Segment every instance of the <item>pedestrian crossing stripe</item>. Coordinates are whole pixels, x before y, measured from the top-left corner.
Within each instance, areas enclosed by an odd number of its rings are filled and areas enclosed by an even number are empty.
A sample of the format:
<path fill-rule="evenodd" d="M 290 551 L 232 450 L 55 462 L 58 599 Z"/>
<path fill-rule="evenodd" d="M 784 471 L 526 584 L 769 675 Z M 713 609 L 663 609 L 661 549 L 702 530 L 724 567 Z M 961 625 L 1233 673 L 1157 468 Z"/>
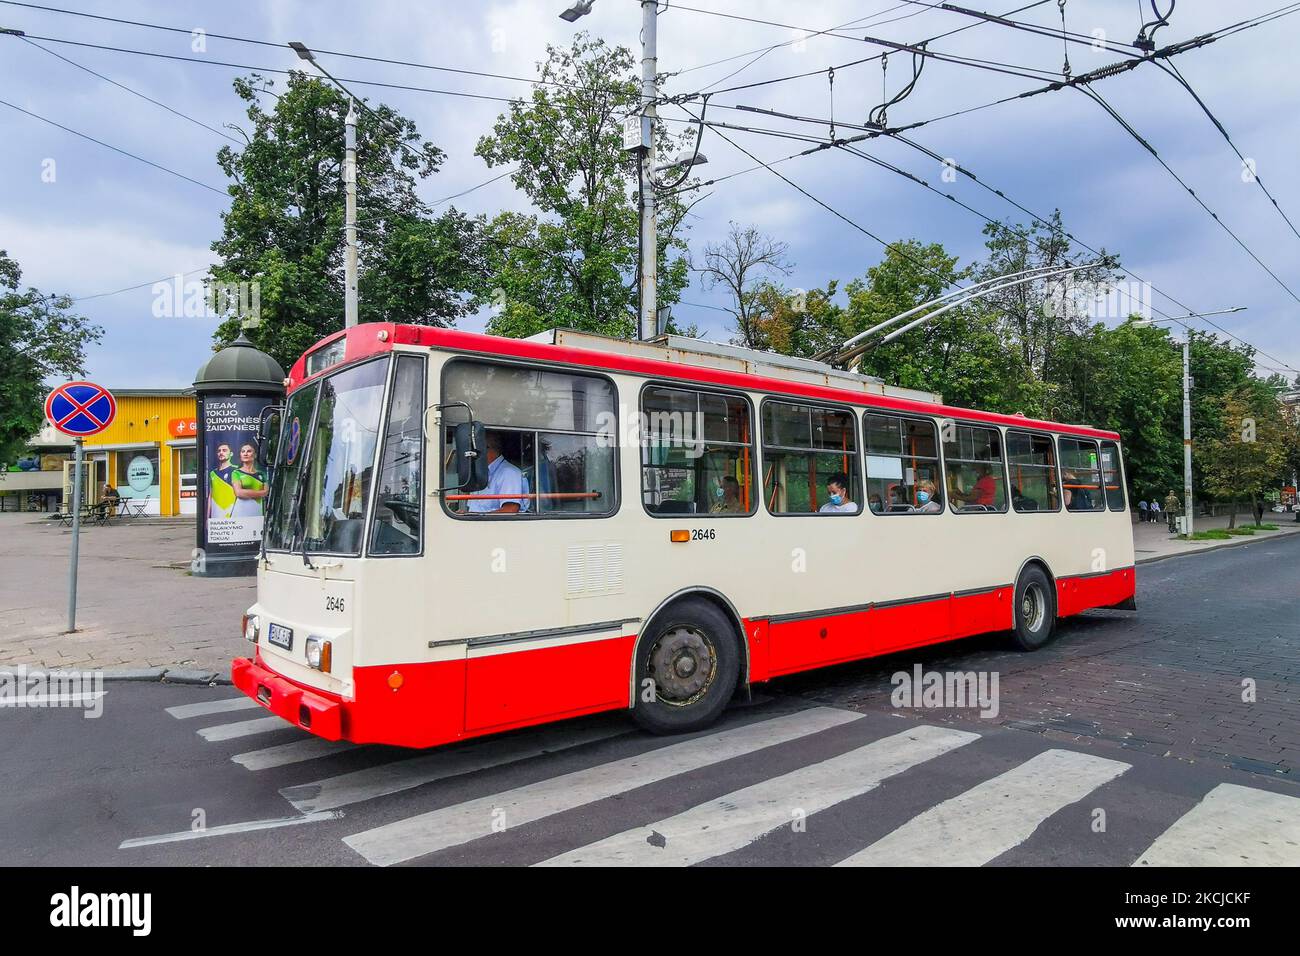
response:
<path fill-rule="evenodd" d="M 1153 842 L 1133 865 L 1141 866 L 1300 866 L 1300 798 L 1233 784 L 1219 784 Z"/>
<path fill-rule="evenodd" d="M 982 866 L 1024 841 L 1050 816 L 1131 769 L 1126 763 L 1071 751 L 1048 750 L 1015 767 L 921 813 L 871 845 L 836 865 L 848 866 Z"/>
<path fill-rule="evenodd" d="M 730 759 L 821 732 L 862 718 L 855 712 L 819 707 L 692 739 L 500 793 L 401 820 L 344 838 L 344 842 L 368 861 L 378 865 L 393 865 L 502 831 L 493 827 L 513 828 Z"/>
<path fill-rule="evenodd" d="M 743 848 L 767 834 L 790 824 L 796 813 L 804 818 L 877 787 L 883 780 L 979 739 L 977 734 L 949 728 L 920 726 L 873 742 L 840 755 L 764 781 L 697 806 L 675 816 L 625 832 L 547 860 L 541 865 L 619 866 L 687 866 Z"/>
<path fill-rule="evenodd" d="M 270 716 L 201 728 L 196 732 L 208 742 L 218 742 L 256 734 L 292 728 L 292 726 L 280 717 Z"/>
<path fill-rule="evenodd" d="M 401 759 L 375 767 L 360 770 L 280 790 L 281 794 L 298 810 L 305 813 L 335 808 L 404 791 L 436 781 L 628 734 L 629 730 L 625 725 L 604 721 L 583 728 L 550 727 L 540 732 L 488 740 L 462 749 L 439 750 L 423 756 Z"/>

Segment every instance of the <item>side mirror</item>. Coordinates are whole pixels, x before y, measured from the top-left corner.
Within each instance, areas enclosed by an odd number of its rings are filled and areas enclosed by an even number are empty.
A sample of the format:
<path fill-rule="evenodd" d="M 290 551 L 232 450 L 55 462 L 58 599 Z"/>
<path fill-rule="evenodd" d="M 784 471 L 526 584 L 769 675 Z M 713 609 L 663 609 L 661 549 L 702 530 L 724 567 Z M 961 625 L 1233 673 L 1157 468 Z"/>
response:
<path fill-rule="evenodd" d="M 258 463 L 264 467 L 269 468 L 275 464 L 283 419 L 284 406 L 272 405 L 263 408 L 259 417 L 258 430 L 257 457 Z"/>
<path fill-rule="evenodd" d="M 454 425 L 454 445 L 459 491 L 473 493 L 488 486 L 488 462 L 486 452 L 485 427 L 481 422 L 472 421 Z"/>

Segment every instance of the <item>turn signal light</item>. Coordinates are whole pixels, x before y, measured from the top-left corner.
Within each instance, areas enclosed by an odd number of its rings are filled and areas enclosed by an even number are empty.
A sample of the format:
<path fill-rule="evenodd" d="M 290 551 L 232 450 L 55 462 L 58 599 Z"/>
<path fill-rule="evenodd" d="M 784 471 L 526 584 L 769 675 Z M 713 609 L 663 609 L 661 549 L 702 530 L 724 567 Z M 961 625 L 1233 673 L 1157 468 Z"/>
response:
<path fill-rule="evenodd" d="M 394 671 L 389 676 L 387 680 L 388 686 L 395 691 L 399 689 L 404 684 L 404 678 L 398 671 Z"/>
<path fill-rule="evenodd" d="M 307 665 L 324 673 L 330 673 L 332 665 L 332 642 L 315 637 L 308 637 L 305 647 Z"/>
<path fill-rule="evenodd" d="M 688 542 L 690 538 L 690 534 L 689 530 L 670 530 L 670 541 L 674 543 L 684 543 Z"/>

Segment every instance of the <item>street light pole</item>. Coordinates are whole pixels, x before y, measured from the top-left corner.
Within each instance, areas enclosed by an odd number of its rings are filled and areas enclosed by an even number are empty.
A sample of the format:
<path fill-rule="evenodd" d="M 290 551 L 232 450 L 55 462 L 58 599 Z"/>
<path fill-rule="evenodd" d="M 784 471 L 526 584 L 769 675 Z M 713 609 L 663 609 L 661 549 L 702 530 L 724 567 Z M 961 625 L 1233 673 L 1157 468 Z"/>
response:
<path fill-rule="evenodd" d="M 657 0 L 642 0 L 642 140 L 645 144 L 640 163 L 640 298 L 639 339 L 646 340 L 654 338 L 658 331 L 657 308 L 657 229 L 654 178 L 655 160 L 654 125 L 656 117 L 657 27 Z"/>
<path fill-rule="evenodd" d="M 345 201 L 345 327 L 350 328 L 358 325 L 356 202 L 356 131 L 357 117 L 354 103 L 350 98 L 348 112 L 345 119 L 345 161 L 344 165 Z"/>
<path fill-rule="evenodd" d="M 292 41 L 287 44 L 302 59 L 311 63 L 338 88 L 349 95 L 348 112 L 345 118 L 345 156 L 342 174 L 345 190 L 345 328 L 351 328 L 358 324 L 356 204 L 356 131 L 357 117 L 354 96 L 317 61 L 312 51 L 304 43 Z"/>
<path fill-rule="evenodd" d="M 1190 351 L 1193 330 L 1188 325 L 1182 346 L 1183 358 L 1182 368 L 1183 386 L 1183 441 L 1184 487 L 1185 534 L 1189 540 L 1194 533 L 1194 512 L 1192 466 L 1192 437 Z M 1142 320 L 1133 324 L 1147 325 L 1165 321 L 1179 322 L 1183 320 L 1244 311 L 1246 307 L 1235 307 L 1209 312 Z"/>
<path fill-rule="evenodd" d="M 638 177 L 639 249 L 638 283 L 639 293 L 638 337 L 643 340 L 653 339 L 658 333 L 657 284 L 657 231 L 655 185 L 655 131 L 657 88 L 657 0 L 641 0 L 642 22 L 642 60 L 640 126 L 638 153 Z M 572 23 L 591 12 L 594 0 L 575 0 L 560 15 L 561 19 Z"/>
<path fill-rule="evenodd" d="M 1190 350 L 1192 331 L 1189 326 L 1183 344 L 1183 438 L 1184 486 L 1185 534 L 1190 541 L 1194 531 L 1194 515 L 1192 465 L 1191 383 L 1190 370 Z"/>

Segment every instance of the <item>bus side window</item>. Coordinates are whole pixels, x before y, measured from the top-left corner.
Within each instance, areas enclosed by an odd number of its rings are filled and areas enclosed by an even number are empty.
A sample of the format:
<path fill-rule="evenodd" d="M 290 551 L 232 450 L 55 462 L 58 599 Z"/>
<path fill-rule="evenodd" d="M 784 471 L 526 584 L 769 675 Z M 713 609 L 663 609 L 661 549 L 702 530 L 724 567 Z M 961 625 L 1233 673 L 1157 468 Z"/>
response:
<path fill-rule="evenodd" d="M 1011 430 L 1006 433 L 1007 456 L 1010 475 L 1010 494 L 1013 507 L 1018 512 L 1057 511 L 1059 506 L 1056 460 L 1052 439 L 1047 436 Z"/>
<path fill-rule="evenodd" d="M 518 520 L 565 516 L 601 517 L 617 511 L 617 443 L 611 440 L 618 427 L 614 384 L 603 376 L 460 358 L 445 365 L 442 403 L 467 402 L 478 420 L 484 423 L 489 447 L 481 451 L 498 463 L 497 470 L 510 467 L 509 480 L 499 479 L 497 484 L 510 490 L 495 493 L 488 489 L 474 493 L 451 490 L 442 496 L 447 510 L 456 517 L 473 515 L 479 520 L 502 518 Z M 454 489 L 456 483 L 450 450 L 450 426 L 443 438 L 444 489 Z M 465 407 L 446 407 L 443 424 L 449 426 L 466 421 Z M 503 502 L 512 507 L 501 511 Z"/>
<path fill-rule="evenodd" d="M 1113 511 L 1126 511 L 1124 484 L 1121 466 L 1121 457 L 1118 445 L 1112 441 L 1102 441 L 1100 445 L 1101 453 L 1102 476 L 1105 487 L 1105 496 L 1108 507 Z"/>
<path fill-rule="evenodd" d="M 769 399 L 763 403 L 763 483 L 765 503 L 771 514 L 859 514 L 862 510 L 855 416 L 849 411 L 810 405 L 793 404 Z M 846 485 L 842 492 L 831 492 L 830 484 L 840 482 Z"/>
<path fill-rule="evenodd" d="M 865 440 L 867 505 L 871 511 L 880 514 L 936 514 L 942 512 L 944 496 L 939 456 L 937 430 L 933 420 L 865 412 L 863 417 Z"/>
<path fill-rule="evenodd" d="M 739 396 L 674 387 L 651 385 L 641 391 L 641 409 L 643 434 L 641 456 L 643 505 L 651 515 L 677 515 L 746 516 L 755 512 L 754 468 L 755 462 L 749 401 Z"/>
<path fill-rule="evenodd" d="M 1060 437 L 1058 441 L 1062 473 L 1062 482 L 1066 509 L 1074 512 L 1103 511 L 1106 506 L 1102 491 L 1099 451 L 1097 443 L 1091 440 Z"/>
<path fill-rule="evenodd" d="M 951 424 L 952 439 L 944 442 L 944 460 L 947 472 L 949 501 L 954 511 L 961 513 L 1006 512 L 1007 500 L 1000 433 L 996 428 Z"/>

